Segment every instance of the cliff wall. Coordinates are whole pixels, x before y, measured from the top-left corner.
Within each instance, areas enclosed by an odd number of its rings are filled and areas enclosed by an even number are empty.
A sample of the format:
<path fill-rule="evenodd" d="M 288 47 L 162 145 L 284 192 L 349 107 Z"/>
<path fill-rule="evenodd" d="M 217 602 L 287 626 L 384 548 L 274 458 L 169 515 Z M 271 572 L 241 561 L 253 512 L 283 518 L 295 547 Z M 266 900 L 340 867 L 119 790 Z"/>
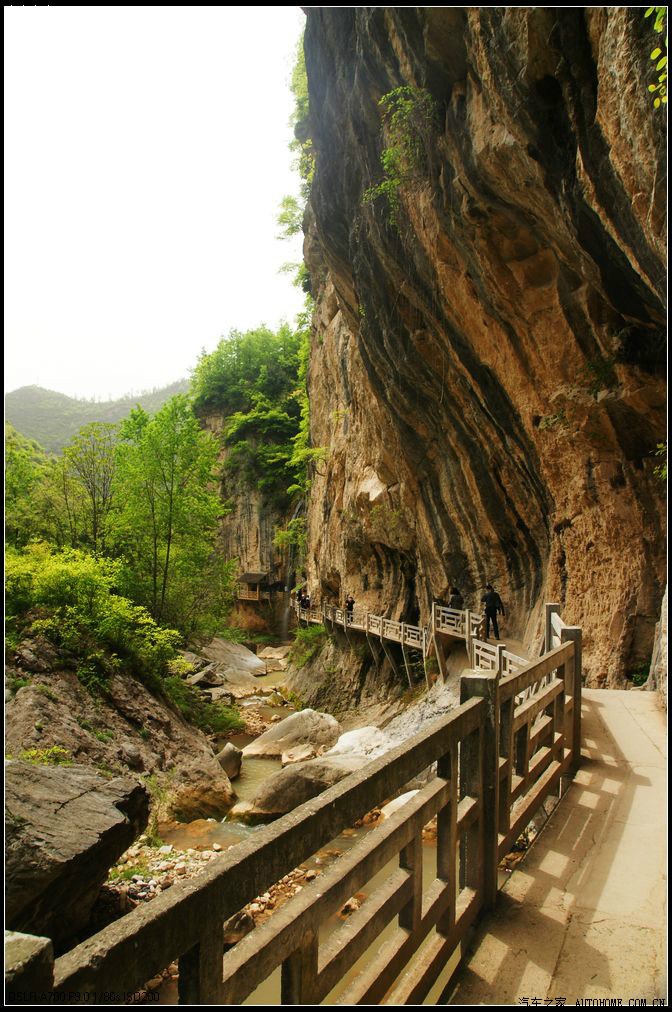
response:
<path fill-rule="evenodd" d="M 306 8 L 305 49 L 315 170 L 306 222 L 305 256 L 317 302 L 309 375 L 312 444 L 329 450 L 313 481 L 308 517 L 309 543 L 308 577 L 315 601 L 353 595 L 359 603 L 391 617 L 425 622 L 432 604 L 455 582 L 475 608 L 487 582 L 495 583 L 509 609 L 505 634 L 536 644 L 543 601 L 560 601 L 565 621 L 584 626 L 585 671 L 591 685 L 616 685 L 649 658 L 664 587 L 665 560 L 663 484 L 655 477 L 653 452 L 665 433 L 665 139 L 663 115 L 653 110 L 650 96 L 652 31 L 640 8 Z M 417 130 L 422 149 L 417 170 L 397 186 L 396 224 L 383 196 L 368 202 L 364 192 L 381 181 L 380 154 L 385 144 L 380 99 L 402 85 L 431 98 L 431 112 Z"/>

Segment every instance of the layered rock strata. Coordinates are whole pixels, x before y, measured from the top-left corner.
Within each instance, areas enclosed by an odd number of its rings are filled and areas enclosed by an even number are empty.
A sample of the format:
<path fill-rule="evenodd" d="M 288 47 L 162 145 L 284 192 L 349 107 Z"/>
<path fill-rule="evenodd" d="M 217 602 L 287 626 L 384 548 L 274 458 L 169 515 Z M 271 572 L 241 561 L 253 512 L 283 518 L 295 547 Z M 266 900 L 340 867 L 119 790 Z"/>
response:
<path fill-rule="evenodd" d="M 654 475 L 656 444 L 664 438 L 665 126 L 648 93 L 652 31 L 640 8 L 307 8 L 305 48 L 315 169 L 306 223 L 305 253 L 317 302 L 309 379 L 312 442 L 329 450 L 313 481 L 309 511 L 309 579 L 314 599 L 342 599 L 349 592 L 367 609 L 409 622 L 428 621 L 432 599 L 444 599 L 453 583 L 476 608 L 486 582 L 494 582 L 509 608 L 505 632 L 536 645 L 543 601 L 559 601 L 564 621 L 584 628 L 584 666 L 589 685 L 616 685 L 649 659 L 664 586 L 663 484 Z M 423 98 L 404 124 L 418 156 L 394 187 L 399 208 L 393 215 L 383 195 L 367 202 L 365 191 L 382 180 L 381 149 L 396 142 L 382 124 L 381 98 L 406 85 Z"/>

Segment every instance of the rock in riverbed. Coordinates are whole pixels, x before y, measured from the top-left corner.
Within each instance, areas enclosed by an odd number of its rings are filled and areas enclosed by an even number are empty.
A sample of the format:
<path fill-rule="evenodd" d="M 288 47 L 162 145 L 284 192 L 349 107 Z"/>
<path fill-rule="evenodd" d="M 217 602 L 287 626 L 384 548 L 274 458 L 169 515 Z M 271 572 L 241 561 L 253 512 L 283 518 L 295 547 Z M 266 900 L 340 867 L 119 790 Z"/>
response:
<path fill-rule="evenodd" d="M 270 728 L 243 749 L 243 755 L 264 758 L 275 758 L 299 746 L 310 744 L 316 751 L 319 746 L 331 746 L 338 740 L 341 726 L 333 716 L 307 708 L 292 714 Z"/>
<path fill-rule="evenodd" d="M 322 757 L 291 765 L 268 778 L 252 801 L 240 802 L 234 806 L 229 814 L 229 818 L 239 818 L 250 823 L 269 821 L 293 810 L 306 801 L 315 797 L 353 772 L 361 768 L 361 756 L 339 756 L 330 758 Z"/>

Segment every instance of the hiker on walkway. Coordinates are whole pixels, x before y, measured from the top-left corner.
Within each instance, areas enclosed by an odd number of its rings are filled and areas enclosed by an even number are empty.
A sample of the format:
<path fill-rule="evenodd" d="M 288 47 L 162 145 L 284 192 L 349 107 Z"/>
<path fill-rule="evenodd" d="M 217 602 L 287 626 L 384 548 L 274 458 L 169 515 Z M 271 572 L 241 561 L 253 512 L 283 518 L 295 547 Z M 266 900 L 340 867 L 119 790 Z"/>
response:
<path fill-rule="evenodd" d="M 495 639 L 499 640 L 499 631 L 497 619 L 498 613 L 505 617 L 503 605 L 500 597 L 491 584 L 486 584 L 486 593 L 481 600 L 485 607 L 485 617 L 486 623 L 485 640 L 489 640 L 490 630 L 490 623 L 492 622 Z"/>
<path fill-rule="evenodd" d="M 310 609 L 311 605 L 311 601 L 309 592 L 305 589 L 301 603 L 301 608 L 305 610 Z"/>
<path fill-rule="evenodd" d="M 346 615 L 346 624 L 352 624 L 353 620 L 353 613 L 355 602 L 353 595 L 348 595 L 346 599 L 345 607 Z"/>
<path fill-rule="evenodd" d="M 464 610 L 464 600 L 458 588 L 454 587 L 451 590 L 451 594 L 448 606 L 451 609 L 460 610 Z"/>

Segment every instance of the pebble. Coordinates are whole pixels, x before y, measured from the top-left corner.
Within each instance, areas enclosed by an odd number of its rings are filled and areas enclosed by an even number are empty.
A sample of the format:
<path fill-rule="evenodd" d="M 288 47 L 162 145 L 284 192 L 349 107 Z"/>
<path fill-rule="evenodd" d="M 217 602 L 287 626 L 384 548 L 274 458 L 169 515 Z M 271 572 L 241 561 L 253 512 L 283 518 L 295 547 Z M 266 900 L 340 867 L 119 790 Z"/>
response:
<path fill-rule="evenodd" d="M 169 843 L 158 848 L 158 853 L 166 855 L 171 854 L 173 850 L 173 846 Z"/>
<path fill-rule="evenodd" d="M 187 865 L 184 863 L 179 863 L 175 865 L 175 871 L 178 875 L 182 875 L 186 874 L 187 870 Z"/>
<path fill-rule="evenodd" d="M 317 870 L 312 869 L 306 872 L 305 877 L 306 881 L 311 881 L 315 879 L 319 874 Z"/>
<path fill-rule="evenodd" d="M 219 852 L 223 849 L 221 845 L 217 843 L 213 843 L 212 848 L 213 852 Z"/>

